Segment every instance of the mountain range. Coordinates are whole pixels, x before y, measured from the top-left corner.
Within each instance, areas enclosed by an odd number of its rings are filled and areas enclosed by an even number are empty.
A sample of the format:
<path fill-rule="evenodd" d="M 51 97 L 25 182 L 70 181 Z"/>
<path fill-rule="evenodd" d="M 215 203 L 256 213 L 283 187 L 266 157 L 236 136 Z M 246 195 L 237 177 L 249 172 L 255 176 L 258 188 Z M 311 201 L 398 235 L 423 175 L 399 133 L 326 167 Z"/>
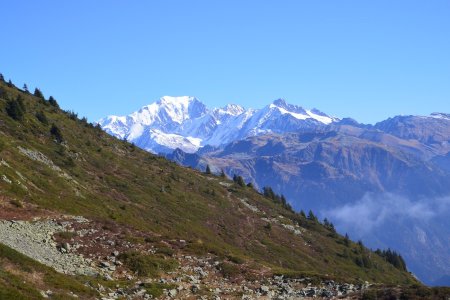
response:
<path fill-rule="evenodd" d="M 278 193 L 260 193 L 243 182 L 177 165 L 163 157 L 149 153 L 122 139 L 115 138 L 72 111 L 62 110 L 54 98 L 46 99 L 40 90 L 30 93 L 0 79 L 0 299 L 122 299 L 176 299 L 219 298 L 228 299 L 348 297 L 356 298 L 411 297 L 415 299 L 421 295 L 431 295 L 438 300 L 450 293 L 449 289 L 432 289 L 424 287 L 408 272 L 401 255 L 388 249 L 375 251 L 338 233 L 329 221 L 319 221 L 313 213 L 306 215 L 293 211 Z"/>
<path fill-rule="evenodd" d="M 259 190 L 269 185 L 278 193 L 284 194 L 295 210 L 313 210 L 321 216 L 330 218 L 342 233 L 347 232 L 353 237 L 362 239 L 372 247 L 390 247 L 401 251 L 413 272 L 427 284 L 450 284 L 446 279 L 450 273 L 450 200 L 450 114 L 434 113 L 429 116 L 396 116 L 373 125 L 361 124 L 350 118 L 341 119 L 329 116 L 316 109 L 308 110 L 279 99 L 261 109 L 245 109 L 237 105 L 229 105 L 219 109 L 209 109 L 195 97 L 164 97 L 128 116 L 121 117 L 111 116 L 99 121 L 104 130 L 113 135 L 127 140 L 148 151 L 161 154 L 181 164 L 203 170 L 209 165 L 213 172 L 220 173 L 222 169 L 228 176 L 240 175 Z"/>
<path fill-rule="evenodd" d="M 155 153 L 168 153 L 178 148 L 188 153 L 195 152 L 204 146 L 218 146 L 251 136 L 261 135 L 267 133 L 283 133 L 301 129 L 306 130 L 325 126 L 338 120 L 327 115 L 315 109 L 306 110 L 301 107 L 288 104 L 282 99 L 277 100 L 262 109 L 245 109 L 238 105 L 228 105 L 222 108 L 209 109 L 195 97 L 172 97 L 166 96 L 153 103 L 143 107 L 139 110 L 127 116 L 108 116 L 98 122 L 105 131 L 117 137 L 134 143 L 145 150 Z"/>

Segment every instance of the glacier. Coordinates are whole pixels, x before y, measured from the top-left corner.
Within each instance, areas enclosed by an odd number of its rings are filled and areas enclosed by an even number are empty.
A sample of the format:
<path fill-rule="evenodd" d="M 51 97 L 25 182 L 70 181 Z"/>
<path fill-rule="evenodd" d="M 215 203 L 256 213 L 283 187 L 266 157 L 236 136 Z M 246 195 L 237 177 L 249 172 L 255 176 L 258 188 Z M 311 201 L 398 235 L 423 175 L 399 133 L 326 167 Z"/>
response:
<path fill-rule="evenodd" d="M 158 100 L 126 116 L 116 116 L 112 115 L 102 119 L 97 122 L 106 132 L 121 139 L 125 139 L 150 152 L 157 153 L 168 153 L 178 148 L 187 153 L 194 153 L 204 146 L 208 145 L 216 147 L 249 137 L 270 133 L 279 133 L 294 132 L 301 129 L 315 128 L 328 125 L 339 120 L 315 109 L 307 110 L 300 106 L 289 104 L 283 99 L 278 99 L 260 109 L 246 109 L 240 105 L 229 104 L 221 108 L 209 108 L 194 96 L 164 96 Z"/>

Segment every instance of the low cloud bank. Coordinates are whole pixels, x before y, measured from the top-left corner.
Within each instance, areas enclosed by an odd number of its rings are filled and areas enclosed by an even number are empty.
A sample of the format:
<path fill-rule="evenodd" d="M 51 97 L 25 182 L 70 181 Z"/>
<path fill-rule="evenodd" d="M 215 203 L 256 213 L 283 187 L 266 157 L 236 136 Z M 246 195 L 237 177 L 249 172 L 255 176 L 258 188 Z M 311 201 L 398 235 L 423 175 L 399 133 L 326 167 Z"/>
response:
<path fill-rule="evenodd" d="M 396 219 L 409 219 L 418 220 L 426 222 L 430 219 L 450 212 L 450 196 L 430 199 L 424 199 L 416 201 L 412 201 L 405 197 L 390 193 L 375 194 L 368 193 L 360 200 L 350 204 L 328 210 L 322 211 L 322 215 L 327 217 L 335 222 L 341 229 L 351 229 L 350 231 L 357 233 L 361 236 L 371 232 L 374 229 L 384 224 L 389 220 Z"/>

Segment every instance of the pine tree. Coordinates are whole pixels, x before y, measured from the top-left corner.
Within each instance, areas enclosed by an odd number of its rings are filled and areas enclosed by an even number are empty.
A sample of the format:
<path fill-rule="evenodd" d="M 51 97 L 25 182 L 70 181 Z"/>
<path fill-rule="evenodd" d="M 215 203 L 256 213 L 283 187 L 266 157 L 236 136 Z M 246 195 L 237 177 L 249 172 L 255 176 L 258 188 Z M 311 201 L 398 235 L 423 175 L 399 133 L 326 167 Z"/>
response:
<path fill-rule="evenodd" d="M 39 88 L 35 88 L 34 95 L 35 96 L 37 97 L 45 100 L 43 93 L 41 92 Z"/>
<path fill-rule="evenodd" d="M 4 82 L 5 81 L 4 77 L 2 73 L 0 73 L 0 81 Z"/>
<path fill-rule="evenodd" d="M 221 172 L 220 177 L 222 178 L 226 178 L 226 175 L 223 169 L 221 169 Z"/>
<path fill-rule="evenodd" d="M 348 234 L 346 233 L 344 238 L 344 242 L 345 246 L 348 246 L 346 247 L 350 246 L 350 240 Z"/>
<path fill-rule="evenodd" d="M 358 243 L 357 241 L 359 248 L 360 246 L 361 251 L 362 250 L 364 249 L 364 245 L 362 241 L 363 240 L 358 240 Z"/>
<path fill-rule="evenodd" d="M 54 124 L 53 124 L 50 130 L 51 135 L 55 138 L 55 140 L 59 143 L 63 142 L 63 139 L 62 134 L 59 128 Z"/>
<path fill-rule="evenodd" d="M 263 191 L 264 196 L 273 200 L 275 199 L 275 194 L 272 189 L 271 187 L 265 187 L 264 186 Z"/>
<path fill-rule="evenodd" d="M 206 166 L 205 174 L 211 175 L 209 174 L 211 174 L 211 170 L 209 164 Z"/>
<path fill-rule="evenodd" d="M 309 210 L 308 217 L 308 219 L 313 221 L 316 222 L 318 221 L 317 217 L 316 217 L 312 211 L 313 210 Z"/>
<path fill-rule="evenodd" d="M 57 102 L 54 98 L 53 96 L 50 96 L 48 101 L 50 105 L 52 105 L 54 107 L 59 108 L 59 106 Z"/>
<path fill-rule="evenodd" d="M 237 181 L 236 181 L 238 185 L 242 186 L 240 187 L 245 187 L 246 185 L 244 180 L 242 176 L 238 176 L 237 179 Z"/>
<path fill-rule="evenodd" d="M 29 93 L 29 91 L 27 85 L 28 84 L 24 84 L 23 86 L 23 90 L 27 93 Z"/>
<path fill-rule="evenodd" d="M 23 112 L 22 105 L 16 100 L 9 100 L 6 105 L 6 111 L 9 116 L 15 120 L 19 121 L 23 120 L 24 110 Z"/>
<path fill-rule="evenodd" d="M 402 270 L 403 271 L 407 271 L 406 264 L 401 255 L 394 251 L 388 248 L 388 250 L 384 250 L 382 251 L 378 249 L 375 252 L 382 257 L 388 262 L 398 269 Z"/>

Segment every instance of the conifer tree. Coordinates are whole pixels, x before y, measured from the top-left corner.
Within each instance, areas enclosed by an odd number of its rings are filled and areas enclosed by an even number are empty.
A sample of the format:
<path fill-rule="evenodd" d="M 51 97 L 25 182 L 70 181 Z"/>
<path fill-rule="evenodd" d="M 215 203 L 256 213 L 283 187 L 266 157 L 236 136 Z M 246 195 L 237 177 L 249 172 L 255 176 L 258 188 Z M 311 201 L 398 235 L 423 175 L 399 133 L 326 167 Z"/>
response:
<path fill-rule="evenodd" d="M 211 175 L 209 174 L 211 174 L 211 170 L 209 165 L 208 163 L 206 167 L 205 174 Z"/>
<path fill-rule="evenodd" d="M 242 176 L 238 176 L 237 179 L 237 181 L 236 181 L 238 185 L 242 186 L 240 187 L 245 187 L 246 185 L 244 180 Z"/>
<path fill-rule="evenodd" d="M 59 128 L 54 124 L 53 124 L 50 130 L 51 135 L 55 138 L 55 140 L 59 143 L 63 142 L 63 139 L 62 134 Z"/>
<path fill-rule="evenodd" d="M 308 219 L 313 221 L 316 222 L 318 221 L 317 217 L 316 217 L 312 211 L 313 210 L 309 210 L 308 217 Z"/>
<path fill-rule="evenodd" d="M 344 239 L 344 243 L 346 247 L 347 245 L 347 248 L 350 244 L 350 240 L 348 234 L 346 232 Z"/>
<path fill-rule="evenodd" d="M 54 98 L 53 96 L 50 96 L 48 101 L 50 105 L 52 105 L 54 107 L 59 108 L 59 104 L 57 102 Z"/>
<path fill-rule="evenodd" d="M 35 96 L 37 97 L 45 100 L 44 96 L 40 89 L 39 88 L 35 88 L 34 95 Z"/>
<path fill-rule="evenodd" d="M 9 116 L 15 120 L 20 121 L 23 119 L 24 111 L 22 108 L 23 106 L 17 100 L 9 100 L 6 105 L 6 111 Z"/>

